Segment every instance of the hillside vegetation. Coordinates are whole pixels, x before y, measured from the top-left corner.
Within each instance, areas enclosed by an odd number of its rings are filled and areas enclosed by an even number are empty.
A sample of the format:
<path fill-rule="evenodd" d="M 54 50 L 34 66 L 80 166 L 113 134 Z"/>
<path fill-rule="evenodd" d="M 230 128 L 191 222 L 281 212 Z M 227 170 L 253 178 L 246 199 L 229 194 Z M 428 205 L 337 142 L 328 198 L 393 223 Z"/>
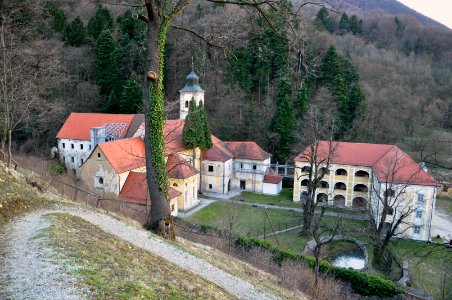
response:
<path fill-rule="evenodd" d="M 302 2 L 280 1 L 275 9 L 268 7 L 266 12 L 273 21 L 272 26 L 263 18 L 253 12 L 249 13 L 237 6 L 197 1 L 188 7 L 177 19 L 174 27 L 170 29 L 166 51 L 165 89 L 167 118 L 178 118 L 178 92 L 191 68 L 192 59 L 206 94 L 205 105 L 208 111 L 212 132 L 223 140 L 254 140 L 281 161 L 289 160 L 305 146 L 299 135 L 303 130 L 306 112 L 310 109 L 318 109 L 328 118 L 334 118 L 338 126 L 335 138 L 339 140 L 398 144 L 421 159 L 425 151 L 438 152 L 437 159 L 432 165 L 444 163 L 450 153 L 443 153 L 451 139 L 452 75 L 452 31 L 441 26 L 425 25 L 412 16 L 394 14 L 398 12 L 411 13 L 407 10 L 371 11 L 356 1 L 348 1 L 337 13 L 306 5 L 296 17 L 294 13 Z M 25 113 L 13 114 L 13 136 L 17 149 L 27 152 L 38 152 L 52 145 L 57 130 L 71 111 L 125 113 L 141 112 L 140 80 L 145 74 L 143 53 L 146 43 L 146 28 L 135 16 L 141 9 L 123 5 L 96 4 L 88 0 L 33 1 L 9 1 L 1 8 L 7 17 L 5 37 L 20 47 L 7 57 L 21 66 L 21 76 L 33 84 L 22 92 L 26 103 L 18 103 L 17 108 L 26 107 Z M 1 140 L 3 144 L 7 139 L 7 123 L 3 122 Z M 181 27 L 198 32 L 207 42 L 185 31 Z M 435 149 L 426 149 L 424 144 L 429 143 Z"/>

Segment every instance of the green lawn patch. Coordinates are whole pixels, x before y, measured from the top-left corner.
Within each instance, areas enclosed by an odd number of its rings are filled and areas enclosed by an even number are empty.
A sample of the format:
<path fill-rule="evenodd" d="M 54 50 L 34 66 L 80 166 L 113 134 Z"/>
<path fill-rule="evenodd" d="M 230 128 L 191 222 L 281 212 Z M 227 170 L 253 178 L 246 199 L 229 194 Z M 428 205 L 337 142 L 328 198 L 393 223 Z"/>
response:
<path fill-rule="evenodd" d="M 241 195 L 237 197 L 237 200 L 240 200 L 248 202 L 264 204 L 270 205 L 287 207 L 296 208 L 301 208 L 301 203 L 293 203 L 292 198 L 293 193 L 291 189 L 287 188 L 283 188 L 280 194 L 275 196 L 271 195 L 267 195 L 254 193 L 245 191 L 241 193 Z"/>
<path fill-rule="evenodd" d="M 397 256 L 400 262 L 407 258 L 412 287 L 428 292 L 433 295 L 435 299 L 442 299 L 442 287 L 445 287 L 446 300 L 452 295 L 452 276 L 451 272 L 452 264 L 452 249 L 446 247 L 442 245 L 437 245 L 407 240 L 401 240 L 392 246 L 392 250 Z"/>
<path fill-rule="evenodd" d="M 120 240 L 78 217 L 60 213 L 56 213 L 46 216 L 54 224 L 44 231 L 43 236 L 47 238 L 50 245 L 56 252 L 56 257 L 61 259 L 68 267 L 68 271 L 75 275 L 81 284 L 88 287 L 91 291 L 90 299 L 229 299 L 233 298 L 215 284 L 211 283 L 192 273 L 182 269 L 166 260 L 155 256 L 146 251 L 126 242 Z"/>
<path fill-rule="evenodd" d="M 259 236 L 264 234 L 264 229 L 267 234 L 272 232 L 267 219 L 264 208 L 256 207 L 245 205 L 227 203 L 218 201 L 212 203 L 185 220 L 194 224 L 211 226 L 220 229 L 227 229 L 232 223 L 234 227 L 233 233 L 250 236 Z M 267 211 L 272 225 L 275 231 L 281 230 L 287 227 L 293 227 L 299 225 L 301 220 L 301 214 L 296 212 L 279 210 L 268 209 Z"/>

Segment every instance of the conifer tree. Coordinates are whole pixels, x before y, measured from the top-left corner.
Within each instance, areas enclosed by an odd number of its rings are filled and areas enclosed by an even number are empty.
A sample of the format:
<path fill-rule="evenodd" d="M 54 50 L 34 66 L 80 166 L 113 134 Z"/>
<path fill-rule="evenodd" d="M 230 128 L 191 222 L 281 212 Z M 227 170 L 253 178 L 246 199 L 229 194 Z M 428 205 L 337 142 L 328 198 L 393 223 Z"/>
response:
<path fill-rule="evenodd" d="M 108 9 L 100 5 L 96 11 L 96 14 L 89 21 L 87 27 L 87 32 L 95 39 L 97 39 L 99 35 L 100 35 L 102 31 L 107 29 L 111 30 L 113 26 L 113 19 Z"/>
<path fill-rule="evenodd" d="M 297 102 L 296 108 L 298 113 L 298 117 L 303 117 L 303 116 L 307 110 L 309 105 L 309 87 L 307 83 L 308 82 L 304 82 L 297 92 Z"/>
<path fill-rule="evenodd" d="M 120 104 L 120 112 L 127 114 L 134 114 L 138 112 L 141 105 L 143 96 L 142 92 L 142 88 L 136 75 L 137 74 L 132 74 L 131 76 L 124 86 L 123 90 L 122 97 Z"/>
<path fill-rule="evenodd" d="M 349 26 L 350 30 L 354 35 L 361 34 L 362 32 L 362 20 L 359 20 L 356 15 L 352 15 L 351 19 L 350 17 Z"/>
<path fill-rule="evenodd" d="M 79 46 L 83 44 L 85 40 L 85 34 L 86 36 L 85 29 L 83 23 L 80 18 L 81 17 L 76 17 L 70 24 L 66 25 L 66 26 L 63 32 L 62 37 L 63 42 L 67 45 L 74 46 Z"/>
<path fill-rule="evenodd" d="M 104 30 L 99 36 L 96 42 L 95 49 L 95 69 L 98 83 L 101 88 L 101 93 L 108 96 L 113 89 L 117 95 L 121 95 L 123 83 L 122 78 L 122 64 L 123 52 L 120 46 L 117 46 L 109 30 Z"/>
<path fill-rule="evenodd" d="M 340 33 L 345 34 L 343 33 L 349 32 L 349 19 L 347 14 L 345 13 L 344 12 L 341 16 L 340 20 L 338 24 L 338 28 L 340 32 Z"/>
<path fill-rule="evenodd" d="M 203 142 L 204 136 L 201 135 L 202 131 L 200 117 L 197 106 L 196 107 L 196 102 L 193 97 L 189 104 L 189 110 L 185 120 L 184 126 L 182 134 L 182 138 L 184 145 L 190 148 L 194 149 L 200 146 Z"/>
<path fill-rule="evenodd" d="M 337 75 L 341 73 L 341 59 L 334 46 L 332 44 L 328 49 L 324 56 L 322 63 L 320 67 L 321 74 L 320 79 L 320 83 L 330 87 L 334 79 Z"/>
<path fill-rule="evenodd" d="M 203 136 L 202 143 L 200 146 L 201 149 L 210 149 L 212 146 L 211 133 L 208 118 L 207 112 L 204 106 L 202 100 L 199 104 L 198 110 L 200 115 L 200 119 L 202 131 Z"/>
<path fill-rule="evenodd" d="M 329 14 L 328 10 L 326 8 L 322 7 L 318 12 L 315 19 L 314 23 L 319 30 L 326 30 L 331 33 L 334 31 L 334 23 L 332 19 Z"/>
<path fill-rule="evenodd" d="M 334 77 L 332 91 L 334 96 L 335 96 L 338 103 L 338 110 L 339 116 L 338 125 L 338 129 L 336 133 L 336 138 L 338 139 L 342 138 L 350 127 L 352 120 L 353 122 L 353 117 L 350 111 L 349 104 L 349 100 L 347 96 L 347 91 L 343 77 L 339 74 Z"/>
<path fill-rule="evenodd" d="M 120 103 L 118 98 L 114 90 L 111 90 L 111 91 L 107 99 L 106 110 L 106 112 L 111 113 L 118 113 L 120 109 Z"/>
<path fill-rule="evenodd" d="M 48 1 L 45 6 L 45 9 L 48 14 L 50 14 L 51 18 L 51 26 L 54 31 L 62 33 L 66 25 L 66 17 L 64 13 L 54 2 Z"/>
<path fill-rule="evenodd" d="M 276 113 L 274 119 L 274 130 L 277 135 L 278 142 L 275 154 L 278 161 L 287 161 L 293 145 L 294 141 L 293 131 L 294 131 L 296 125 L 296 121 L 293 107 L 292 96 L 292 86 L 289 80 L 283 77 L 279 79 L 277 87 L 276 104 Z"/>

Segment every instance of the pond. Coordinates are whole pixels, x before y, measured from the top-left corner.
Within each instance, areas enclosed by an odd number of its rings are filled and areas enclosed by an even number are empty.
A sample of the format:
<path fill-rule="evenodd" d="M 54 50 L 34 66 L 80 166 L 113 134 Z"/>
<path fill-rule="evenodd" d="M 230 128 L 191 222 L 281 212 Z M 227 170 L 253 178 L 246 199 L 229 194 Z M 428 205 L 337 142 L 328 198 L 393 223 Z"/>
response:
<path fill-rule="evenodd" d="M 348 251 L 331 258 L 331 262 L 334 266 L 354 269 L 359 270 L 363 269 L 365 266 L 365 257 L 363 251 L 360 249 L 355 249 L 357 250 Z"/>

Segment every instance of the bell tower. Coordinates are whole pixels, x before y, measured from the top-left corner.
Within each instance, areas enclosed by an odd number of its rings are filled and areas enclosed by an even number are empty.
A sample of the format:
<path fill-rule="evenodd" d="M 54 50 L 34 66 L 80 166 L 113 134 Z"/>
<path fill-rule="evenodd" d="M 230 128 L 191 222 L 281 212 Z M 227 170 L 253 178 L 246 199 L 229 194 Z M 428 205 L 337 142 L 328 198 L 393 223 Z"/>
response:
<path fill-rule="evenodd" d="M 188 113 L 189 107 L 189 103 L 194 99 L 196 102 L 197 106 L 201 100 L 204 104 L 204 97 L 205 91 L 200 87 L 199 83 L 199 79 L 194 71 L 193 62 L 192 64 L 192 69 L 191 73 L 187 77 L 185 86 L 179 91 L 180 95 L 180 119 L 185 119 Z"/>

